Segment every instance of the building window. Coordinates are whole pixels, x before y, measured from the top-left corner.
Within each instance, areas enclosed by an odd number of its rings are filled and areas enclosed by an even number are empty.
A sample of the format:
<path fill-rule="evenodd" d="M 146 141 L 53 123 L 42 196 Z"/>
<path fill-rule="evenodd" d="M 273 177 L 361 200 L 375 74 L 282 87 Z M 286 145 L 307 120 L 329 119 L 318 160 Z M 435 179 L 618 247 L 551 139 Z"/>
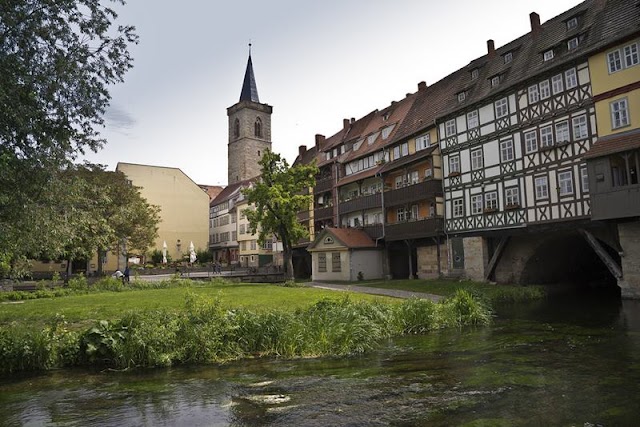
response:
<path fill-rule="evenodd" d="M 262 123 L 260 117 L 257 117 L 254 126 L 254 135 L 257 137 L 262 138 Z"/>
<path fill-rule="evenodd" d="M 257 241 L 255 240 L 251 240 L 250 245 L 250 249 L 252 250 L 256 250 L 257 248 Z"/>
<path fill-rule="evenodd" d="M 528 88 L 528 100 L 530 104 L 535 103 L 539 101 L 539 94 L 538 85 L 533 85 Z"/>
<path fill-rule="evenodd" d="M 455 199 L 452 201 L 453 209 L 453 216 L 454 218 L 458 218 L 463 217 L 464 213 L 463 203 L 463 199 L 461 198 L 457 198 L 459 199 Z"/>
<path fill-rule="evenodd" d="M 463 90 L 463 92 L 458 93 L 457 98 L 458 98 L 458 102 L 463 102 L 466 98 L 466 94 Z"/>
<path fill-rule="evenodd" d="M 395 188 L 397 189 L 403 187 L 404 179 L 404 177 L 402 176 L 397 176 L 395 179 Z"/>
<path fill-rule="evenodd" d="M 636 65 L 638 65 L 639 61 L 638 47 L 638 43 L 634 43 L 624 47 L 623 51 L 625 60 L 625 67 L 630 67 Z"/>
<path fill-rule="evenodd" d="M 332 252 L 332 272 L 341 272 L 341 264 L 340 253 L 338 252 Z"/>
<path fill-rule="evenodd" d="M 552 77 L 552 91 L 554 95 L 560 93 L 564 90 L 563 79 L 563 78 L 562 74 L 559 74 Z"/>
<path fill-rule="evenodd" d="M 548 192 L 548 181 L 546 176 L 542 176 L 544 177 L 539 177 L 535 178 L 535 189 L 536 199 L 539 200 L 543 199 L 547 199 L 549 195 Z"/>
<path fill-rule="evenodd" d="M 524 134 L 525 144 L 525 150 L 527 154 L 531 153 L 536 151 L 538 147 L 537 142 L 537 134 L 535 130 L 527 132 Z"/>
<path fill-rule="evenodd" d="M 428 148 L 430 145 L 430 135 L 427 133 L 416 138 L 415 144 L 416 146 L 416 151 L 422 150 Z"/>
<path fill-rule="evenodd" d="M 549 98 L 551 94 L 550 91 L 550 85 L 548 80 L 544 80 L 539 83 L 539 87 L 540 97 L 541 99 L 545 99 Z"/>
<path fill-rule="evenodd" d="M 548 147 L 553 146 L 553 130 L 551 125 L 550 125 L 540 128 L 540 140 L 541 144 L 539 144 L 543 147 Z"/>
<path fill-rule="evenodd" d="M 491 87 L 495 87 L 495 86 L 499 85 L 500 81 L 500 77 L 498 74 L 497 76 L 493 76 L 491 79 Z"/>
<path fill-rule="evenodd" d="M 569 89 L 575 88 L 578 84 L 576 71 L 575 67 L 565 71 L 566 88 Z"/>
<path fill-rule="evenodd" d="M 501 161 L 504 162 L 512 161 L 514 158 L 514 151 L 513 140 L 509 140 L 505 141 L 500 142 L 500 149 Z"/>
<path fill-rule="evenodd" d="M 318 272 L 327 272 L 327 264 L 326 253 L 320 252 L 322 253 L 318 253 Z"/>
<path fill-rule="evenodd" d="M 455 119 L 450 119 L 452 120 L 448 120 L 445 124 L 445 135 L 448 137 L 456 134 L 456 126 Z"/>
<path fill-rule="evenodd" d="M 580 170 L 581 175 L 582 189 L 584 193 L 589 192 L 589 182 L 587 168 L 583 166 Z"/>
<path fill-rule="evenodd" d="M 460 159 L 459 155 L 457 155 L 449 157 L 449 173 L 460 173 Z"/>
<path fill-rule="evenodd" d="M 416 171 L 413 171 L 408 174 L 408 180 L 410 184 L 417 184 L 419 181 L 419 173 L 416 169 Z"/>
<path fill-rule="evenodd" d="M 476 149 L 478 150 L 471 151 L 471 169 L 473 170 L 477 170 L 482 168 L 483 166 L 483 153 L 482 149 Z"/>
<path fill-rule="evenodd" d="M 560 144 L 569 142 L 570 138 L 569 127 L 568 121 L 564 121 L 562 122 L 556 123 L 555 127 L 556 135 L 556 143 Z"/>
<path fill-rule="evenodd" d="M 471 79 L 474 80 L 478 78 L 479 74 L 479 71 L 476 67 L 475 69 L 471 70 Z"/>
<path fill-rule="evenodd" d="M 412 205 L 411 207 L 410 216 L 409 220 L 419 220 L 419 206 L 417 205 Z"/>
<path fill-rule="evenodd" d="M 519 188 L 517 187 L 511 187 L 505 189 L 505 201 L 507 206 L 519 206 L 520 204 L 519 192 Z"/>
<path fill-rule="evenodd" d="M 485 208 L 487 210 L 497 210 L 498 208 L 498 202 L 497 193 L 496 191 L 492 191 L 484 194 L 484 198 Z"/>
<path fill-rule="evenodd" d="M 385 127 L 382 131 L 382 139 L 387 139 L 389 136 L 394 127 L 394 125 L 393 125 Z"/>
<path fill-rule="evenodd" d="M 501 118 L 507 115 L 508 115 L 508 103 L 507 98 L 502 98 L 494 103 L 494 107 L 496 116 L 496 118 Z"/>
<path fill-rule="evenodd" d="M 239 119 L 236 118 L 234 122 L 234 137 L 237 138 L 239 137 L 240 132 L 240 128 Z"/>
<path fill-rule="evenodd" d="M 482 195 L 475 195 L 471 196 L 471 214 L 474 215 L 481 214 L 483 211 L 483 199 Z"/>
<path fill-rule="evenodd" d="M 579 44 L 579 40 L 578 37 L 575 37 L 569 40 L 568 39 L 567 46 L 568 50 L 572 50 L 577 48 Z"/>
<path fill-rule="evenodd" d="M 240 247 L 241 251 L 246 251 L 246 241 L 241 241 L 240 243 Z"/>
<path fill-rule="evenodd" d="M 566 23 L 567 30 L 571 30 L 577 27 L 578 23 L 578 21 L 577 17 L 572 17 L 574 18 L 570 18 Z"/>
<path fill-rule="evenodd" d="M 504 64 L 507 64 L 511 62 L 513 58 L 512 52 L 508 52 L 504 54 L 503 57 Z"/>
<path fill-rule="evenodd" d="M 239 234 L 245 234 L 245 224 L 240 224 L 239 229 Z"/>
<path fill-rule="evenodd" d="M 609 73 L 613 73 L 618 71 L 622 69 L 622 62 L 620 52 L 621 51 L 617 50 L 607 54 L 607 57 Z"/>
<path fill-rule="evenodd" d="M 575 141 L 587 138 L 588 136 L 587 118 L 585 114 L 572 119 L 573 135 L 574 141 Z"/>
<path fill-rule="evenodd" d="M 545 51 L 543 54 L 543 59 L 544 61 L 548 61 L 554 58 L 554 53 L 552 49 L 549 50 Z"/>
<path fill-rule="evenodd" d="M 626 98 L 625 98 L 611 102 L 610 107 L 611 112 L 612 128 L 615 129 L 629 125 L 628 103 Z"/>
<path fill-rule="evenodd" d="M 403 207 L 397 209 L 397 222 L 403 222 L 407 221 L 409 216 L 409 212 Z"/>
<path fill-rule="evenodd" d="M 472 111 L 468 113 L 467 114 L 467 125 L 468 129 L 472 129 L 478 127 L 479 125 L 478 115 L 478 111 L 476 110 L 477 111 Z"/>
<path fill-rule="evenodd" d="M 569 195 L 573 194 L 573 188 L 572 171 L 566 171 L 564 172 L 558 172 L 558 187 L 559 195 L 562 196 Z"/>

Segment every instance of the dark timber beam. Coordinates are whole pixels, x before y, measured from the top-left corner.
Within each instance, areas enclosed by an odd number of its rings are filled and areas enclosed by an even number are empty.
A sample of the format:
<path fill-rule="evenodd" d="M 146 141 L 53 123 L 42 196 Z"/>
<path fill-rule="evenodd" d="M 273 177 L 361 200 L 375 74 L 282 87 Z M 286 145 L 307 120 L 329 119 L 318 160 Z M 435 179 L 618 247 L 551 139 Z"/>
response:
<path fill-rule="evenodd" d="M 488 265 L 485 275 L 485 281 L 488 281 L 490 277 L 493 273 L 508 241 L 510 239 L 509 235 L 504 237 L 502 237 Z"/>
<path fill-rule="evenodd" d="M 588 231 L 584 229 L 579 229 L 579 233 L 580 232 L 602 261 L 616 279 L 621 279 L 623 276 L 622 269 L 602 246 L 598 240 Z"/>

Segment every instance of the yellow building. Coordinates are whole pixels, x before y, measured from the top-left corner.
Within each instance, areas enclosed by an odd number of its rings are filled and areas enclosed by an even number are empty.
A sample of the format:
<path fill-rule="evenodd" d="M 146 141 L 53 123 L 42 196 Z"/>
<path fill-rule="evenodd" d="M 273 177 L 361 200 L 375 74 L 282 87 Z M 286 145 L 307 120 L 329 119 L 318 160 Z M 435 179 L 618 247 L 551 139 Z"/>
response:
<path fill-rule="evenodd" d="M 150 251 L 156 249 L 162 251 L 165 241 L 168 255 L 175 261 L 180 260 L 189 254 L 189 248 L 192 242 L 195 250 L 207 250 L 208 246 L 209 226 L 208 222 L 209 214 L 209 196 L 205 191 L 178 168 L 156 166 L 125 163 L 119 162 L 116 170 L 124 173 L 134 186 L 140 187 L 141 194 L 150 204 L 160 206 L 160 219 L 158 236 Z M 116 268 L 111 261 L 107 260 L 106 271 L 112 270 Z"/>

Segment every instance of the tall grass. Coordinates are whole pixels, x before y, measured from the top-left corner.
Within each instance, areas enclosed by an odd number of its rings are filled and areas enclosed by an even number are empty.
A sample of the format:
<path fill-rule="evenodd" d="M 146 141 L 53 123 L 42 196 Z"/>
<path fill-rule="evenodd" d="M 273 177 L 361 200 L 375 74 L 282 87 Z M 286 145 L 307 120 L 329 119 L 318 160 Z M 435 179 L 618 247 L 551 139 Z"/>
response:
<path fill-rule="evenodd" d="M 267 356 L 289 358 L 331 356 L 346 356 L 363 353 L 376 347 L 382 339 L 405 334 L 422 334 L 440 328 L 488 324 L 491 319 L 490 308 L 466 291 L 459 291 L 441 303 L 409 298 L 401 304 L 387 304 L 379 302 L 355 302 L 347 297 L 339 299 L 323 299 L 305 309 L 299 309 L 294 312 L 277 310 L 258 312 L 246 309 L 229 310 L 224 308 L 220 298 L 203 298 L 191 293 L 186 298 L 184 311 L 150 310 L 132 312 L 115 321 L 100 321 L 82 333 L 68 331 L 65 327 L 64 319 L 59 318 L 41 331 L 29 331 L 12 328 L 0 328 L 0 371 L 4 374 L 21 371 L 44 370 L 67 366 L 92 366 L 122 369 L 190 364 L 219 363 L 239 358 Z"/>

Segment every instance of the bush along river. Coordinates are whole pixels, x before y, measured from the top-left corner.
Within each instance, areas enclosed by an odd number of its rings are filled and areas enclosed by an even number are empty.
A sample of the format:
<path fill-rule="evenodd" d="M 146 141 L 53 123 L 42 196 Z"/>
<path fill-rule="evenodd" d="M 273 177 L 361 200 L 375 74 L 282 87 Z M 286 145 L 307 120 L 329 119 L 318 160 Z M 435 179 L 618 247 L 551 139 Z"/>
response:
<path fill-rule="evenodd" d="M 139 370 L 127 372 L 72 370 L 59 370 L 36 375 L 22 374 L 0 379 L 0 426 L 68 426 L 374 426 L 378 425 L 409 426 L 515 426 L 542 425 L 565 426 L 615 426 L 636 425 L 640 414 L 640 302 L 571 295 L 536 302 L 499 306 L 493 323 L 489 326 L 445 330 L 385 341 L 378 349 L 357 357 L 286 360 L 264 359 L 245 360 L 216 366 Z"/>

